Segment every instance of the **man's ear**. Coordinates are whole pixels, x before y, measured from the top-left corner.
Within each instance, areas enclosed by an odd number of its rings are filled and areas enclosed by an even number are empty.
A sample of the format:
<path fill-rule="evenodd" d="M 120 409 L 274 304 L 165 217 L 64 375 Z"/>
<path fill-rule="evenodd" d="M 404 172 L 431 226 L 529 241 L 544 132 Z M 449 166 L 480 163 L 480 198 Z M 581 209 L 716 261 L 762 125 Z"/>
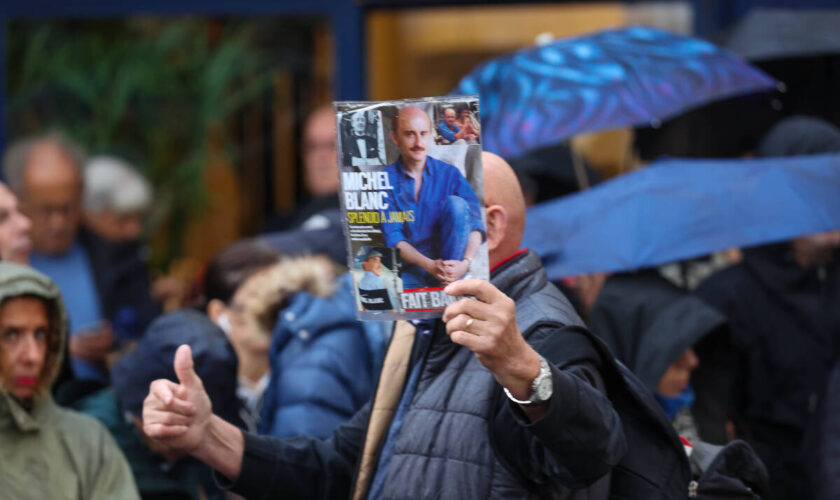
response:
<path fill-rule="evenodd" d="M 389 133 L 391 139 L 394 144 L 394 145 L 399 146 L 397 139 L 397 136 L 394 130 L 390 130 Z"/>
<path fill-rule="evenodd" d="M 217 322 L 218 317 L 223 313 L 226 308 L 224 303 L 220 300 L 216 299 L 211 299 L 208 303 L 206 307 L 206 311 L 207 315 L 214 323 Z"/>
<path fill-rule="evenodd" d="M 504 239 L 508 223 L 508 215 L 504 207 L 500 205 L 489 205 L 486 210 L 486 223 L 488 252 L 494 251 Z"/>

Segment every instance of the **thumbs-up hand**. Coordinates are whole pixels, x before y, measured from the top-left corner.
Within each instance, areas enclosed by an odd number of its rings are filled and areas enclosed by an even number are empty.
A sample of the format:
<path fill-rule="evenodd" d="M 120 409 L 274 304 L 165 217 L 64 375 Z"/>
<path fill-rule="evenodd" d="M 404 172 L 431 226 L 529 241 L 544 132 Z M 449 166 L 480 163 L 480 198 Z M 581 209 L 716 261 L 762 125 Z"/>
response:
<path fill-rule="evenodd" d="M 178 384 L 166 379 L 159 379 L 152 382 L 149 393 L 144 401 L 143 410 L 143 431 L 149 437 L 170 448 L 190 453 L 197 449 L 206 435 L 206 431 L 212 415 L 211 403 L 201 380 L 194 371 L 191 349 L 188 345 L 181 345 L 176 352 L 174 363 L 175 372 L 179 382 Z"/>

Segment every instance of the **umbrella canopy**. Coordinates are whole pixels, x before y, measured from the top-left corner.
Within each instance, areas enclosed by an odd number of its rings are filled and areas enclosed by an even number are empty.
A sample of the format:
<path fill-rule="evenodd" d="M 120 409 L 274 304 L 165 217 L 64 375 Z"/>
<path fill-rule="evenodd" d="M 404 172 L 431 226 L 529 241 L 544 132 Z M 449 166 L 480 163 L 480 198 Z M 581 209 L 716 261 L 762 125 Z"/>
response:
<path fill-rule="evenodd" d="M 732 247 L 743 247 L 791 239 L 802 235 L 840 229 L 840 154 L 833 154 L 742 160 L 666 160 L 600 184 L 590 190 L 536 206 L 528 211 L 524 245 L 540 254 L 551 279 L 595 272 L 634 270 L 699 256 Z"/>
<path fill-rule="evenodd" d="M 763 135 L 779 120 L 794 114 L 805 114 L 820 117 L 840 126 L 840 48 L 840 9 L 794 9 L 754 8 L 728 31 L 713 38 L 723 46 L 748 60 L 757 67 L 783 84 L 784 92 L 768 92 L 739 96 L 713 103 L 680 115 L 656 128 L 644 128 L 636 131 L 636 146 L 642 159 L 654 159 L 662 155 L 699 158 L 720 157 L 738 157 L 754 149 Z"/>
<path fill-rule="evenodd" d="M 792 114 L 807 114 L 820 117 L 840 126 L 840 96 L 837 91 L 840 86 L 840 9 L 775 9 L 761 8 L 751 10 L 746 17 L 731 30 L 724 45 L 752 62 L 758 67 L 784 84 L 785 92 L 777 97 L 783 115 Z"/>
<path fill-rule="evenodd" d="M 511 159 L 537 147 L 556 143 L 578 133 L 655 122 L 712 100 L 774 87 L 776 81 L 732 54 L 705 41 L 651 28 L 630 27 L 598 32 L 589 35 L 559 40 L 546 45 L 527 48 L 481 64 L 459 83 L 453 94 L 479 94 L 481 99 L 482 142 L 485 149 Z"/>
<path fill-rule="evenodd" d="M 825 55 L 840 53 L 840 9 L 788 9 L 759 8 L 751 10 L 735 27 L 726 38 L 725 46 L 739 55 L 752 61 Z"/>

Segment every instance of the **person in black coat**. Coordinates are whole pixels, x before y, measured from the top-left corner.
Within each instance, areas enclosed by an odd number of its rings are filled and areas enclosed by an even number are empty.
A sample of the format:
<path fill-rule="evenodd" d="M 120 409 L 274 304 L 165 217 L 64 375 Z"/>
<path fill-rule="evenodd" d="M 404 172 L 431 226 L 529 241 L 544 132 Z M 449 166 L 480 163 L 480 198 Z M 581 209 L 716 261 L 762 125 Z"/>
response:
<path fill-rule="evenodd" d="M 780 243 L 745 249 L 742 263 L 717 273 L 700 285 L 696 293 L 728 318 L 735 352 L 742 360 L 740 382 L 742 424 L 738 433 L 748 440 L 767 466 L 774 499 L 813 498 L 806 472 L 806 457 L 814 452 L 805 448 L 803 437 L 807 428 L 820 425 L 817 410 L 824 395 L 829 371 L 838 358 L 840 346 L 840 232 L 835 231 Z M 795 117 L 780 122 L 770 131 L 757 150 L 757 156 L 780 156 L 840 152 L 840 130 L 818 119 Z"/>
<path fill-rule="evenodd" d="M 813 476 L 815 499 L 822 500 L 840 500 L 840 417 L 840 364 L 839 360 L 832 368 L 821 407 L 817 415 L 819 424 L 810 427 L 806 441 L 812 453 L 809 469 Z"/>
<path fill-rule="evenodd" d="M 728 338 L 728 325 L 722 315 L 699 299 L 678 288 L 653 269 L 631 273 L 614 274 L 608 277 L 600 291 L 588 317 L 588 325 L 609 347 L 617 359 L 633 372 L 656 402 L 659 411 L 664 411 L 675 431 L 689 443 L 687 450 L 694 480 L 689 489 L 704 499 L 764 498 L 767 494 L 767 472 L 750 445 L 740 440 L 730 442 L 726 425 L 733 416 Z"/>

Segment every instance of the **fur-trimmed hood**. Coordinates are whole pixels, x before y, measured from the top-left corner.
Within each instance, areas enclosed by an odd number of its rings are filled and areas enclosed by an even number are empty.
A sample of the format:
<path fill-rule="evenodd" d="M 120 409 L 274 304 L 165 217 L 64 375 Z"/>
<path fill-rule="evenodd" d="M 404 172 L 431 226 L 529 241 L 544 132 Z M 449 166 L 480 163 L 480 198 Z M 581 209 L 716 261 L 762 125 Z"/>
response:
<path fill-rule="evenodd" d="M 68 330 L 68 320 L 64 303 L 59 290 L 51 279 L 30 267 L 8 262 L 0 262 L 0 304 L 9 299 L 22 296 L 34 296 L 42 299 L 46 302 L 50 326 L 47 347 L 46 359 L 36 387 L 36 398 L 40 398 L 44 394 L 48 392 L 56 378 L 62 362 Z M 6 394 L 7 390 L 0 379 L 0 394 Z"/>
<path fill-rule="evenodd" d="M 323 297 L 329 297 L 334 292 L 334 283 L 331 274 L 322 261 L 314 257 L 300 257 L 296 258 L 284 258 L 264 272 L 257 273 L 245 282 L 241 291 L 241 304 L 244 310 L 245 321 L 269 338 L 277 318 L 277 314 L 283 307 L 289 297 L 298 292 L 306 292 L 312 295 Z"/>

